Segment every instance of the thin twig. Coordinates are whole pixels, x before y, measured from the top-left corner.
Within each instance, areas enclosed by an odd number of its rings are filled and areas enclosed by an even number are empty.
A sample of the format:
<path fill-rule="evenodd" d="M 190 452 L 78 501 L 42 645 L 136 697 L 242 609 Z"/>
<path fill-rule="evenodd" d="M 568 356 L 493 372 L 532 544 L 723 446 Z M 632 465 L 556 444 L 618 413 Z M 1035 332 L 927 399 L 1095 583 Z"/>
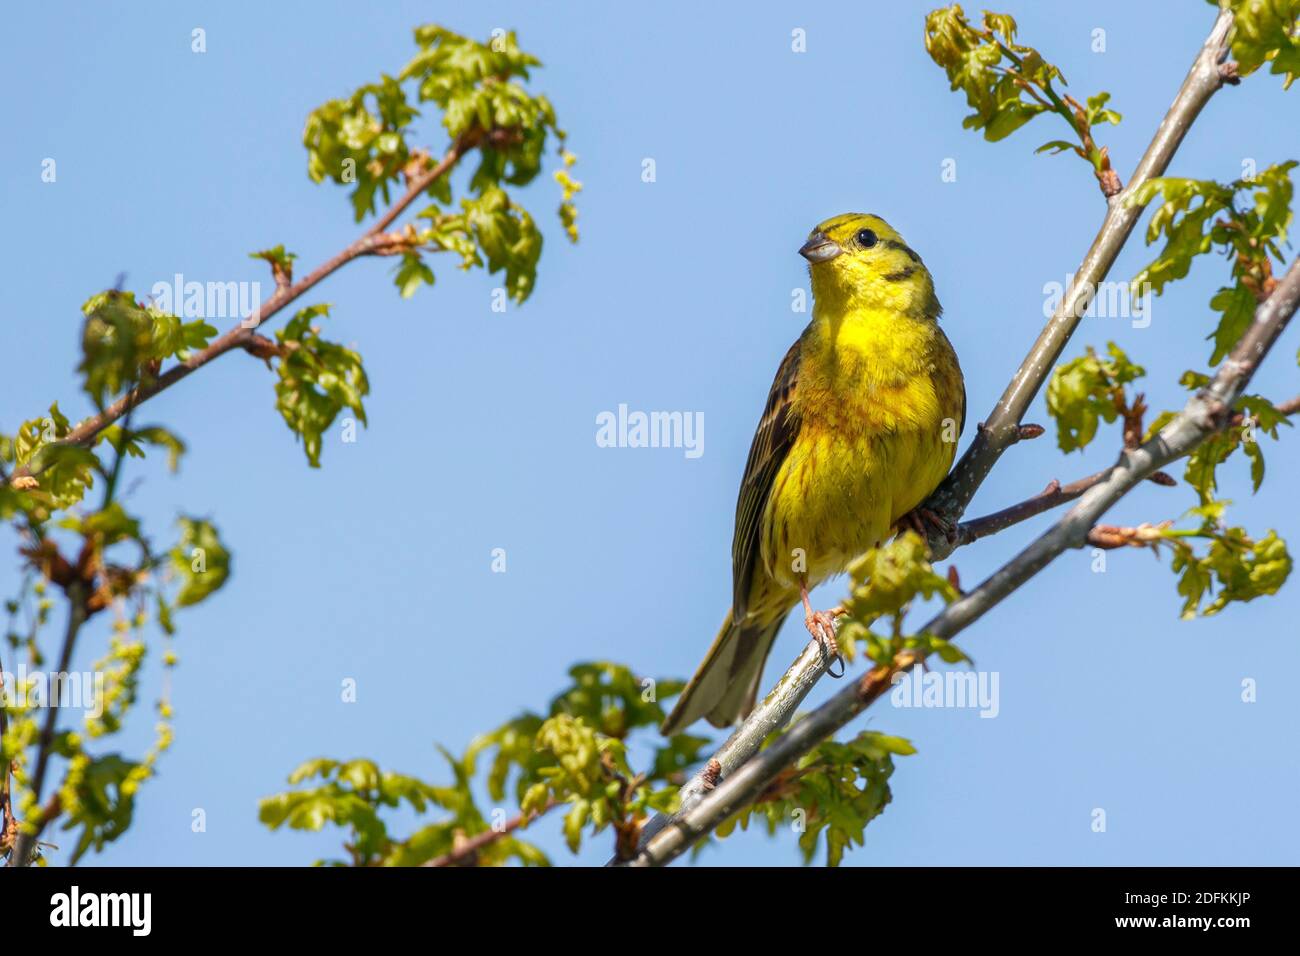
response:
<path fill-rule="evenodd" d="M 423 867 L 442 867 L 457 866 L 470 862 L 479 851 L 519 829 L 526 827 L 558 804 L 552 799 L 541 809 L 525 814 L 519 814 L 507 821 L 501 829 L 492 829 L 465 840 L 448 853 L 423 863 Z"/>
<path fill-rule="evenodd" d="M 1054 479 L 1039 493 L 1023 501 L 994 513 L 961 523 L 957 530 L 957 546 L 963 546 L 1006 529 L 1079 497 L 1089 489 L 1106 478 L 1111 469 L 1106 469 L 1065 485 Z M 1300 411 L 1300 395 L 1283 402 L 1274 405 L 1275 410 L 1286 418 Z M 1176 480 L 1161 470 L 1147 477 L 1148 481 L 1168 487 L 1176 484 Z M 1131 436 L 1141 434 L 1141 428 L 1132 429 L 1125 425 L 1125 447 L 1136 447 L 1141 441 Z M 1239 427 L 1245 421 L 1246 413 L 1236 412 L 1228 424 Z"/>
<path fill-rule="evenodd" d="M 68 584 L 65 592 L 69 602 L 69 617 L 55 675 L 66 674 L 70 668 L 72 655 L 78 633 L 87 616 L 87 596 L 85 583 L 77 580 Z M 48 707 L 38 745 L 38 754 L 31 788 L 35 799 L 39 804 L 48 768 L 56 727 L 59 708 L 59 694 L 51 680 L 51 693 L 47 703 Z M 35 824 L 35 832 L 25 832 L 20 828 L 10 859 L 10 865 L 22 867 L 29 865 L 33 847 L 48 820 L 43 816 Z"/>
<path fill-rule="evenodd" d="M 1054 479 L 1039 493 L 1014 505 L 988 515 L 961 523 L 958 527 L 958 545 L 965 545 L 999 532 L 1077 498 L 1104 479 L 1111 469 L 1106 469 L 1064 485 Z"/>

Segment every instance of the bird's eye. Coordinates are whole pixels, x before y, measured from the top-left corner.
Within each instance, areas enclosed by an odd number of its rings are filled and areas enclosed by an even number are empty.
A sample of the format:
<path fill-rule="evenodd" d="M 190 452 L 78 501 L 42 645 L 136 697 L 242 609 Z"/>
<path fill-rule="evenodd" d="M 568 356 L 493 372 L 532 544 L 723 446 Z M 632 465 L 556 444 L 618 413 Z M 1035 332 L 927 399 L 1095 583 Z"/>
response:
<path fill-rule="evenodd" d="M 862 229 L 856 235 L 857 241 L 862 248 L 870 248 L 875 246 L 879 240 L 876 235 L 871 229 Z"/>

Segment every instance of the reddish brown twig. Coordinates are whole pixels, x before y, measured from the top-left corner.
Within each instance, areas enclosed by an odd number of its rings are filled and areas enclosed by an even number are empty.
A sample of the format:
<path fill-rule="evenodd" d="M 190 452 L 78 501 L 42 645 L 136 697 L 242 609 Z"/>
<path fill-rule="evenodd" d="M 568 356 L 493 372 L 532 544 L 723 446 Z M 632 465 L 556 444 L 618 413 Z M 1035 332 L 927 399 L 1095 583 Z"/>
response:
<path fill-rule="evenodd" d="M 423 867 L 442 867 L 472 865 L 479 851 L 516 831 L 527 826 L 556 806 L 556 802 L 552 800 L 539 810 L 528 814 L 520 814 L 510 819 L 499 829 L 492 829 L 457 842 L 453 850 L 448 853 L 425 862 Z"/>
<path fill-rule="evenodd" d="M 1140 445 L 1143 437 L 1143 425 L 1144 417 L 1147 407 L 1144 393 L 1138 393 L 1130 406 L 1125 402 L 1123 397 L 1124 393 L 1122 388 L 1116 392 L 1116 404 L 1123 423 L 1123 443 L 1125 448 L 1135 448 Z"/>
<path fill-rule="evenodd" d="M 1097 147 L 1089 126 L 1085 109 L 1076 99 L 1067 94 L 1062 97 L 1072 112 L 1072 118 L 1082 145 L 1081 155 L 1091 163 L 1096 156 L 1094 171 L 1104 195 L 1109 199 L 1115 196 L 1122 191 L 1122 184 L 1118 174 L 1112 167 L 1107 147 Z"/>
<path fill-rule="evenodd" d="M 1064 485 L 1054 479 L 1039 493 L 1023 501 L 994 513 L 962 523 L 958 526 L 958 545 L 964 545 L 999 532 L 1077 498 L 1104 479 L 1111 469 L 1106 469 Z"/>
<path fill-rule="evenodd" d="M 1165 521 L 1158 524 L 1143 523 L 1135 527 L 1098 524 L 1089 531 L 1086 538 L 1087 542 L 1095 547 L 1110 550 L 1125 547 L 1148 547 L 1156 545 L 1165 539 L 1161 533 L 1172 525 L 1173 521 Z"/>

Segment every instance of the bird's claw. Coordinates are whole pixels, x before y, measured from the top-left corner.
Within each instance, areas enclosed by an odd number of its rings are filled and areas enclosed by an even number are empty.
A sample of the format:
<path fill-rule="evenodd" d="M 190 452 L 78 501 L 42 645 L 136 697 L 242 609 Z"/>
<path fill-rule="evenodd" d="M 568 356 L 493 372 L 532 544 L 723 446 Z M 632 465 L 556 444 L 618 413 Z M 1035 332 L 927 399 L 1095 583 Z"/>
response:
<path fill-rule="evenodd" d="M 941 537 L 950 544 L 955 544 L 957 540 L 957 531 L 956 526 L 938 513 L 923 507 L 917 507 L 900 518 L 898 524 L 899 531 L 906 528 L 914 531 L 927 542 L 933 537 Z"/>
<path fill-rule="evenodd" d="M 830 611 L 813 611 L 805 615 L 805 624 L 811 635 L 818 643 L 827 661 L 827 674 L 836 679 L 844 676 L 846 668 L 836 637 L 836 623 L 838 615 Z M 833 669 L 835 662 L 840 665 L 840 673 L 835 673 Z"/>

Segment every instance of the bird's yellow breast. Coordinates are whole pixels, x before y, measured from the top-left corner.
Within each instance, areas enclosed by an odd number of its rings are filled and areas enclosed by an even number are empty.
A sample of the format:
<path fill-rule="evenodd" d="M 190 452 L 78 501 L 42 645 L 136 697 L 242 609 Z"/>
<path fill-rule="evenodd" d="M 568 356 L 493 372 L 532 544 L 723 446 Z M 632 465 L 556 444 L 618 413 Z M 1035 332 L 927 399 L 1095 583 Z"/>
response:
<path fill-rule="evenodd" d="M 908 316 L 891 309 L 858 309 L 841 315 L 815 316 L 802 338 L 795 409 L 800 419 L 800 431 L 777 476 L 766 506 L 761 558 L 770 577 L 784 589 L 797 589 L 804 574 L 809 586 L 846 569 L 851 561 L 886 538 L 895 521 L 921 503 L 945 476 L 953 461 L 963 413 L 963 385 L 956 355 L 934 319 Z"/>

